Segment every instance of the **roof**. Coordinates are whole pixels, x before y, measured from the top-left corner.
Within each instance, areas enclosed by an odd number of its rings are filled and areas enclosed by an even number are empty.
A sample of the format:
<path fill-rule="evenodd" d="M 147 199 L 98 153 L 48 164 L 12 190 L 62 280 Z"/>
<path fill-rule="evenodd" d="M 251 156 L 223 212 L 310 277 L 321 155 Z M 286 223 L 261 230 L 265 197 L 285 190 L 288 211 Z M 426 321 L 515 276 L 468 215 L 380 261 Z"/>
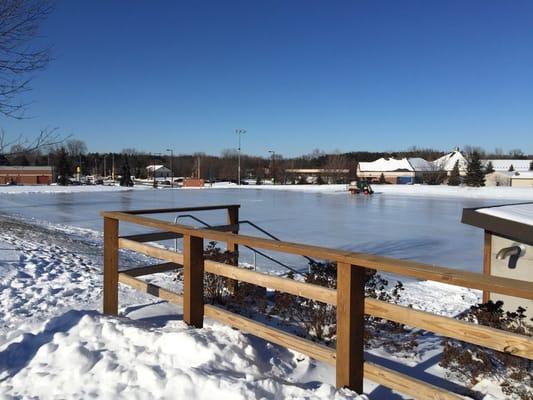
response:
<path fill-rule="evenodd" d="M 376 172 L 380 172 L 405 171 L 412 171 L 413 169 L 409 163 L 406 158 L 401 159 L 389 158 L 380 158 L 372 162 L 360 162 L 358 166 L 360 171 Z"/>
<path fill-rule="evenodd" d="M 285 171 L 288 173 L 292 173 L 313 174 L 318 174 L 337 173 L 342 173 L 346 174 L 350 172 L 350 170 L 348 169 L 286 169 Z"/>
<path fill-rule="evenodd" d="M 146 167 L 146 169 L 151 171 L 154 170 L 166 169 L 169 170 L 166 166 L 162 165 L 150 165 Z"/>
<path fill-rule="evenodd" d="M 530 245 L 533 245 L 533 201 L 528 203 L 508 204 L 490 207 L 472 208 L 463 209 L 462 220 L 463 223 L 475 226 L 491 232 L 499 236 L 503 236 L 516 241 Z"/>
<path fill-rule="evenodd" d="M 533 159 L 483 159 L 481 161 L 484 166 L 490 161 L 494 169 L 495 170 L 508 171 L 512 164 L 515 171 L 529 171 L 530 167 L 530 164 L 533 160 Z"/>
<path fill-rule="evenodd" d="M 457 161 L 459 162 L 459 170 L 466 170 L 468 163 L 466 159 L 459 150 L 455 150 L 439 158 L 432 163 L 436 166 L 446 171 L 451 171 L 454 167 Z"/>

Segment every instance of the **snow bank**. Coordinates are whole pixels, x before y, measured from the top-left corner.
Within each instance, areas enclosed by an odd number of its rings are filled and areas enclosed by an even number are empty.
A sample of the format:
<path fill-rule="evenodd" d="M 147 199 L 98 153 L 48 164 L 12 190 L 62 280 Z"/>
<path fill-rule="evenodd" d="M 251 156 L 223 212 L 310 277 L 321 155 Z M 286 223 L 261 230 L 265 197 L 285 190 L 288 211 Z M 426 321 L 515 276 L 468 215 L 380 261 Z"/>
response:
<path fill-rule="evenodd" d="M 162 327 L 103 316 L 93 311 L 70 311 L 49 321 L 38 331 L 22 335 L 0 348 L 0 396 L 78 399 L 90 398 L 189 399 L 214 399 L 367 399 L 347 390 L 336 391 L 331 385 L 312 382 L 301 384 L 291 383 L 290 373 L 306 362 L 306 357 L 270 345 L 258 346 L 240 332 L 216 323 L 208 323 L 202 330 L 190 329 L 181 321 L 171 321 Z"/>
<path fill-rule="evenodd" d="M 372 187 L 377 195 L 395 195 L 410 196 L 464 198 L 498 200 L 533 200 L 533 189 L 525 187 L 481 187 L 477 188 L 473 187 L 438 185 L 385 185 L 373 184 Z M 276 190 L 315 193 L 338 193 L 343 192 L 347 193 L 347 185 L 343 184 L 327 185 L 244 185 L 239 187 L 232 183 L 225 183 L 221 182 L 213 186 L 213 188 L 220 189 L 224 189 L 233 188 L 251 190 Z"/>
<path fill-rule="evenodd" d="M 132 190 L 132 188 L 117 186 L 95 185 L 66 186 L 52 185 L 23 185 L 19 186 L 9 185 L 0 185 L 0 194 L 19 194 L 42 193 L 69 193 L 92 192 L 111 192 Z"/>

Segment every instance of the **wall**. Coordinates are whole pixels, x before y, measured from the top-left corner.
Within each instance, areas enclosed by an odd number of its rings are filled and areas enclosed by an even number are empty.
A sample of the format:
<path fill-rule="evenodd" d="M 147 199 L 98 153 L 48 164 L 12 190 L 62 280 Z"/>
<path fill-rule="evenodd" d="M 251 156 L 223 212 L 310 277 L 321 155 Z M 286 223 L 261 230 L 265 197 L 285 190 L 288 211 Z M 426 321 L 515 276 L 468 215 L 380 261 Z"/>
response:
<path fill-rule="evenodd" d="M 517 242 L 497 236 L 493 234 L 492 237 L 491 262 L 491 274 L 497 276 L 528 281 L 533 281 L 533 246 L 525 246 L 525 254 L 520 257 L 517 262 L 516 268 L 512 269 L 508 268 L 509 258 L 501 260 L 496 259 L 496 255 L 502 248 L 511 246 L 517 244 Z M 504 308 L 509 311 L 516 311 L 517 307 L 520 306 L 527 309 L 526 313 L 530 318 L 533 317 L 533 300 L 529 300 L 493 293 L 491 293 L 491 300 L 500 300 L 504 301 Z"/>
<path fill-rule="evenodd" d="M 519 179 L 513 178 L 515 179 L 511 179 L 511 186 L 516 187 L 533 187 L 533 178 L 525 178 Z"/>

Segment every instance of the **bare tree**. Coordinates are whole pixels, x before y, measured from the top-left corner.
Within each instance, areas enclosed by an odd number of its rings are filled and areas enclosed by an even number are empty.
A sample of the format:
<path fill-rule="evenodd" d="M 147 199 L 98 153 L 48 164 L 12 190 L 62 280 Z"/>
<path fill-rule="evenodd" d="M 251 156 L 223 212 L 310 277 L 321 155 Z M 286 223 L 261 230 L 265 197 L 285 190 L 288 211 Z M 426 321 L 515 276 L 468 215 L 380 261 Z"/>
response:
<path fill-rule="evenodd" d="M 32 40 L 37 36 L 41 22 L 50 14 L 51 8 L 47 0 L 1 0 L 0 5 L 0 114 L 11 117 L 21 118 L 25 104 L 17 102 L 17 98 L 21 92 L 29 90 L 29 84 L 31 80 L 30 74 L 45 67 L 50 60 L 49 49 L 36 47 L 31 44 Z"/>
<path fill-rule="evenodd" d="M 71 155 L 76 156 L 85 155 L 87 152 L 87 147 L 84 141 L 77 139 L 71 139 L 66 142 L 66 146 L 67 152 Z"/>
<path fill-rule="evenodd" d="M 52 147 L 64 141 L 66 138 L 59 135 L 57 128 L 46 128 L 41 130 L 35 138 L 30 139 L 21 135 L 14 138 L 8 139 L 3 129 L 0 129 L 0 154 L 5 155 L 16 155 L 20 153 L 26 153 L 33 152 L 41 148 Z M 6 149 L 12 149 L 9 151 Z"/>

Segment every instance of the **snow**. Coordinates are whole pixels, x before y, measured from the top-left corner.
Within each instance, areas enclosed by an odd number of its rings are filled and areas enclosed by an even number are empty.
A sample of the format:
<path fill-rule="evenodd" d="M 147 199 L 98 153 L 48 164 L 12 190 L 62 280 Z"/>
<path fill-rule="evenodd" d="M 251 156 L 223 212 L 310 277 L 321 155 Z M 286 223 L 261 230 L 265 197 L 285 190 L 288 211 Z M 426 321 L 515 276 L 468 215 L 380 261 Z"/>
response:
<path fill-rule="evenodd" d="M 36 332 L 23 334 L 0 348 L 0 394 L 25 397 L 83 399 L 87 397 L 117 399 L 210 399 L 214 398 L 249 399 L 364 399 L 347 390 L 336 391 L 330 384 L 298 384 L 291 381 L 290 375 L 307 361 L 297 354 L 289 351 L 271 348 L 267 345 L 257 346 L 253 339 L 230 327 L 208 322 L 202 330 L 191 329 L 181 321 L 169 320 L 163 327 L 157 324 L 133 322 L 123 318 L 105 317 L 93 311 L 70 311 L 44 323 Z"/>
<path fill-rule="evenodd" d="M 96 185 L 65 186 L 55 185 L 0 185 L 0 195 L 7 194 L 21 194 L 44 193 L 83 193 L 87 192 L 91 193 L 100 192 L 112 192 L 133 190 L 131 188 L 118 186 Z"/>
<path fill-rule="evenodd" d="M 496 207 L 482 208 L 477 209 L 476 212 L 516 222 L 533 226 L 533 203 L 529 203 L 525 204 L 519 204 L 500 206 Z"/>
<path fill-rule="evenodd" d="M 455 167 L 456 162 L 460 162 L 458 166 L 460 170 L 466 170 L 468 163 L 466 159 L 460 151 L 454 151 L 439 158 L 433 162 L 434 165 L 446 171 L 450 171 Z"/>
<path fill-rule="evenodd" d="M 201 330 L 188 328 L 182 321 L 180 308 L 120 285 L 120 318 L 101 315 L 102 277 L 102 241 L 99 209 L 142 208 L 204 202 L 229 202 L 237 196 L 243 204 L 242 217 L 247 219 L 254 210 L 264 218 L 259 223 L 278 227 L 288 240 L 304 241 L 316 236 L 326 245 L 350 249 L 354 245 L 358 250 L 404 258 L 427 257 L 437 264 L 449 259 L 451 252 L 439 241 L 432 243 L 432 238 L 444 236 L 456 253 L 464 251 L 460 244 L 472 237 L 481 246 L 473 228 L 461 224 L 457 218 L 466 198 L 506 199 L 533 194 L 531 189 L 513 188 L 455 188 L 440 186 L 375 185 L 376 196 L 368 198 L 349 196 L 344 185 L 293 185 L 242 186 L 215 184 L 217 190 L 187 191 L 180 189 L 103 193 L 98 198 L 90 193 L 73 193 L 62 196 L 51 196 L 49 191 L 28 196 L 0 196 L 3 210 L 34 211 L 46 221 L 17 217 L 0 217 L 0 398 L 181 398 L 292 399 L 366 399 L 349 391 L 334 389 L 335 373 L 332 367 L 209 320 Z M 455 316 L 479 301 L 481 292 L 434 282 L 406 281 L 401 304 L 446 316 Z M 442 346 L 434 335 L 423 334 L 421 347 L 425 350 L 416 356 L 404 358 L 381 347 L 368 352 L 369 359 L 435 383 L 443 384 L 446 372 L 436 364 Z M 364 391 L 377 400 L 399 398 L 396 393 L 365 380 Z M 179 285 L 169 273 L 150 276 L 148 282 L 179 291 Z M 147 257 L 125 252 L 120 255 L 122 268 L 149 264 Z M 499 398 L 499 386 L 484 381 L 479 390 L 488 398 Z M 372 236 L 376 232 L 380 236 L 379 247 Z M 330 231 L 332 242 L 320 232 Z M 73 186 L 66 189 L 89 188 L 94 186 Z M 79 219 L 72 219 L 74 205 Z M 303 191 L 301 195 L 279 191 Z M 386 229 L 378 223 L 382 220 L 387 221 Z M 316 206 L 325 217 L 317 217 Z M 423 197 L 438 197 L 438 202 Z M 425 221 L 427 206 L 430 218 Z M 396 216 L 394 222 L 386 212 Z M 362 223 L 353 225 L 353 218 Z"/>
<path fill-rule="evenodd" d="M 360 162 L 358 165 L 358 169 L 363 172 L 370 172 L 403 171 L 413 171 L 413 168 L 407 159 L 408 158 L 396 159 L 392 157 L 390 158 L 380 158 L 372 162 Z"/>
<path fill-rule="evenodd" d="M 452 198 L 500 200 L 533 200 L 533 189 L 526 187 L 477 187 L 415 184 L 416 185 L 372 184 L 375 195 L 393 195 L 408 196 L 429 197 Z M 213 184 L 212 188 L 225 189 L 232 188 L 246 190 L 274 190 L 300 192 L 333 194 L 334 193 L 347 192 L 347 185 L 343 184 L 321 185 L 245 185 L 240 187 L 232 183 L 221 182 Z"/>
<path fill-rule="evenodd" d="M 495 171 L 508 171 L 511 165 L 513 165 L 513 170 L 521 172 L 529 171 L 530 165 L 533 159 L 485 159 L 481 161 L 484 166 L 490 162 L 491 162 Z"/>

